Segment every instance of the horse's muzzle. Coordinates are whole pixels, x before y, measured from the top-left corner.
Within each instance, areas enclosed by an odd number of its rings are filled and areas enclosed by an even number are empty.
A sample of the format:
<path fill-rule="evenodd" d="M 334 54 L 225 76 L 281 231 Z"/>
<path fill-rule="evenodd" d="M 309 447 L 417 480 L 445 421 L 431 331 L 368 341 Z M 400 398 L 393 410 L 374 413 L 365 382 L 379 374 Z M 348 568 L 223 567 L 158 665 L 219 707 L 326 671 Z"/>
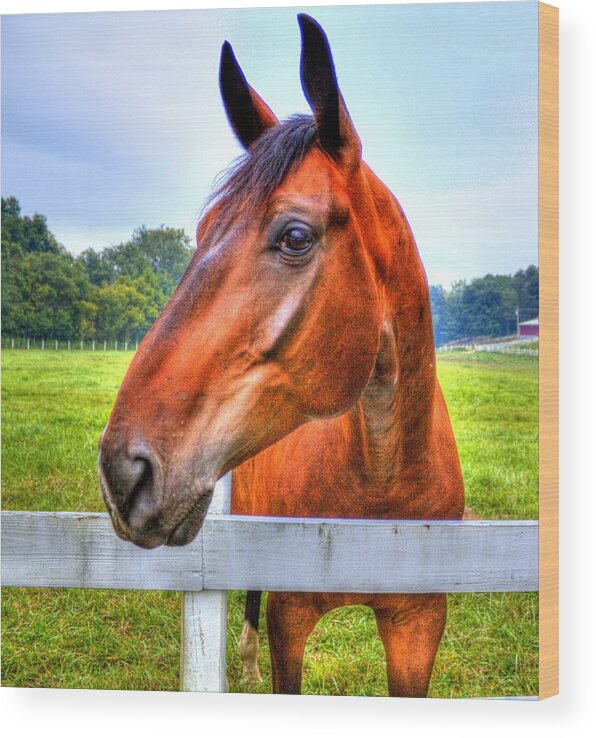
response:
<path fill-rule="evenodd" d="M 162 518 L 164 499 L 164 480 L 160 461 L 156 453 L 145 445 L 139 445 L 128 450 L 116 449 L 107 446 L 104 433 L 100 446 L 98 469 L 100 484 L 106 506 L 111 516 L 116 533 L 122 538 L 143 547 L 152 548 L 166 542 L 169 534 L 164 528 Z"/>

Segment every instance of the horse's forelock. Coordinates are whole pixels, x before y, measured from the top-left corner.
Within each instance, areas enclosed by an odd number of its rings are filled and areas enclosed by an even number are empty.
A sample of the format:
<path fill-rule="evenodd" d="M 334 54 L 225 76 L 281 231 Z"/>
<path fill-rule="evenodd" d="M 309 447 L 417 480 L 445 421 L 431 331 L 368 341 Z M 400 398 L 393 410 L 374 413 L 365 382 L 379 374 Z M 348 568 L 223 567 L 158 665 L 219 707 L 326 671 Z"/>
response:
<path fill-rule="evenodd" d="M 223 181 L 218 184 L 206 202 L 201 231 L 209 230 L 211 225 L 209 215 L 214 207 L 224 203 L 226 212 L 235 213 L 240 207 L 245 211 L 252 212 L 266 201 L 282 182 L 293 167 L 301 163 L 316 141 L 316 125 L 312 116 L 299 114 L 292 117 L 265 132 L 250 151 L 234 163 L 223 175 Z"/>

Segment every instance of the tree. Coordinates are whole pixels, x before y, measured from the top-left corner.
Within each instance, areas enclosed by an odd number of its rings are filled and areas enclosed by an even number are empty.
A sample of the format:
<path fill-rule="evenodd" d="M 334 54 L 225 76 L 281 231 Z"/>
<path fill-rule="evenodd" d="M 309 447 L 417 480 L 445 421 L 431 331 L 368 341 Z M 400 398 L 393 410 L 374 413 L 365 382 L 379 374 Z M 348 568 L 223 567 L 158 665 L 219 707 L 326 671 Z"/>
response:
<path fill-rule="evenodd" d="M 151 230 L 143 226 L 134 231 L 130 244 L 137 253 L 143 254 L 149 262 L 151 270 L 159 277 L 164 287 L 170 294 L 181 278 L 193 252 L 192 244 L 182 229 L 168 228 L 162 224 L 160 228 Z"/>
<path fill-rule="evenodd" d="M 465 280 L 460 280 L 452 284 L 450 292 L 447 295 L 446 304 L 447 308 L 446 313 L 446 335 L 449 341 L 457 339 L 465 335 L 465 329 L 462 312 L 462 303 L 463 295 L 466 285 Z"/>
<path fill-rule="evenodd" d="M 96 329 L 98 334 L 105 339 L 125 341 L 141 336 L 147 329 L 147 318 L 149 311 L 148 301 L 129 277 L 122 277 L 113 284 L 105 286 L 99 290 Z"/>
<path fill-rule="evenodd" d="M 516 292 L 520 314 L 520 320 L 528 320 L 537 317 L 539 312 L 539 272 L 537 266 L 531 265 L 525 270 L 520 270 L 513 276 L 513 286 Z"/>
<path fill-rule="evenodd" d="M 106 257 L 106 250 L 98 253 L 92 249 L 87 249 L 80 254 L 77 258 L 84 268 L 92 284 L 100 287 L 107 284 L 111 284 L 116 279 L 116 275 L 113 264 Z"/>
<path fill-rule="evenodd" d="M 22 219 L 23 223 L 24 237 L 24 247 L 27 252 L 57 253 L 64 253 L 64 248 L 57 242 L 52 233 L 48 230 L 47 223 L 45 216 L 38 214 L 34 214 L 30 219 L 27 215 Z"/>
<path fill-rule="evenodd" d="M 169 228 L 163 225 L 156 229 L 147 229 L 144 225 L 134 231 L 132 237 L 129 241 L 105 249 L 98 253 L 89 248 L 78 257 L 85 266 L 92 282 L 97 285 L 112 284 L 120 277 L 125 276 L 136 279 L 149 270 L 157 275 L 159 283 L 163 292 L 170 295 L 183 273 L 193 252 L 190 240 L 181 229 Z"/>
<path fill-rule="evenodd" d="M 472 337 L 479 336 L 489 336 L 494 337 L 506 335 L 515 332 L 516 293 L 512 288 L 499 284 L 499 280 L 492 275 L 488 275 L 484 278 L 474 280 L 463 289 L 461 308 L 465 334 Z"/>
<path fill-rule="evenodd" d="M 94 324 L 94 297 L 91 284 L 83 266 L 59 244 L 49 230 L 44 216 L 36 214 L 31 217 L 22 216 L 18 201 L 14 197 L 2 198 L 2 331 L 4 335 L 26 335 L 36 338 L 50 337 L 60 339 L 69 339 L 89 336 Z"/>
<path fill-rule="evenodd" d="M 6 335 L 17 335 L 21 333 L 21 322 L 25 292 L 23 281 L 24 274 L 22 265 L 23 257 L 23 250 L 19 244 L 4 238 L 4 227 L 1 245 L 2 273 L 1 290 L 2 333 Z"/>
<path fill-rule="evenodd" d="M 20 206 L 18 200 L 14 197 L 1 198 L 2 230 L 2 242 L 6 241 L 23 246 L 24 240 L 24 228 L 23 221 L 20 216 Z"/>
<path fill-rule="evenodd" d="M 519 270 L 514 276 L 488 274 L 469 283 L 460 281 L 453 284 L 449 292 L 435 286 L 430 288 L 436 344 L 441 345 L 446 342 L 458 339 L 471 339 L 481 337 L 496 337 L 510 335 L 516 332 L 516 313 L 518 306 L 523 320 L 538 316 L 538 269 L 532 265 L 525 270 Z"/>
<path fill-rule="evenodd" d="M 27 335 L 33 338 L 134 340 L 141 339 L 163 309 L 184 271 L 192 253 L 191 242 L 182 230 L 162 226 L 157 229 L 137 228 L 128 242 L 96 251 L 90 248 L 74 258 L 54 238 L 43 215 L 23 216 L 17 198 L 2 198 L 2 330 L 4 335 Z"/>
<path fill-rule="evenodd" d="M 25 255 L 21 263 L 24 296 L 21 302 L 20 333 L 36 338 L 50 337 L 63 340 L 93 337 L 93 333 L 89 328 L 89 314 L 93 312 L 91 305 L 94 297 L 92 287 L 82 266 L 69 254 L 61 253 L 33 252 Z"/>
<path fill-rule="evenodd" d="M 448 331 L 447 302 L 446 292 L 442 286 L 430 286 L 430 290 L 431 307 L 433 319 L 434 337 L 436 346 L 441 346 L 449 340 Z"/>

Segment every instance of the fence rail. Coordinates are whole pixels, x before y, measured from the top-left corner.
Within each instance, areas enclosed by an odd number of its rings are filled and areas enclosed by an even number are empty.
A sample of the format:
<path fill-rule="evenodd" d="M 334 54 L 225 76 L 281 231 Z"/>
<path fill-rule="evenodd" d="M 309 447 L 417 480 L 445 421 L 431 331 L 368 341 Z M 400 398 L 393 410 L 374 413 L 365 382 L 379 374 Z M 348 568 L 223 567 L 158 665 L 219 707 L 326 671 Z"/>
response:
<path fill-rule="evenodd" d="M 422 521 L 266 518 L 220 514 L 228 511 L 231 484 L 229 475 L 217 485 L 212 510 L 196 540 L 184 547 L 143 550 L 117 539 L 106 514 L 80 513 L 2 512 L 2 582 L 4 586 L 149 589 L 184 591 L 181 688 L 194 691 L 225 691 L 225 648 L 226 590 L 251 589 L 274 591 L 383 592 L 502 592 L 536 591 L 538 587 L 538 523 L 534 521 Z"/>
<path fill-rule="evenodd" d="M 537 524 L 531 521 L 404 521 L 265 518 L 242 516 L 208 516 L 198 537 L 189 546 L 142 550 L 115 537 L 107 514 L 4 512 L 2 516 L 2 582 L 9 586 L 147 589 L 194 591 L 211 590 L 240 590 L 350 592 L 445 592 L 531 591 L 537 588 Z"/>

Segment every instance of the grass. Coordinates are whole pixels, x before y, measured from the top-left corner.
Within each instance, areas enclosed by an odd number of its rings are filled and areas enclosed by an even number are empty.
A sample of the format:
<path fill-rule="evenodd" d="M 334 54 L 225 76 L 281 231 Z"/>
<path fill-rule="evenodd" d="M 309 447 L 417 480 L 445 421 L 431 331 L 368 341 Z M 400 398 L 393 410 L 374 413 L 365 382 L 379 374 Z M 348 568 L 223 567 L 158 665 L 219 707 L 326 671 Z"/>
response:
<path fill-rule="evenodd" d="M 112 689 L 178 690 L 180 597 L 178 593 L 6 588 L 2 598 L 2 679 L 4 686 Z M 3 352 L 3 509 L 103 511 L 95 470 L 97 441 L 132 353 L 9 351 Z M 439 371 L 459 445 L 469 505 L 478 518 L 537 518 L 537 409 L 538 375 L 536 358 L 490 354 L 453 354 L 439 357 Z M 538 689 L 537 597 L 534 593 L 450 595 L 447 629 L 438 654 L 430 690 L 432 697 L 462 697 L 536 694 Z M 383 648 L 377 635 L 372 612 L 360 606 L 331 612 L 322 619 L 309 640 L 305 658 L 303 692 L 317 694 L 386 695 Z M 236 650 L 243 618 L 243 593 L 229 593 L 228 676 L 231 691 L 246 691 Z M 264 682 L 254 691 L 271 692 L 270 666 L 264 623 L 261 617 L 259 660 Z"/>
<path fill-rule="evenodd" d="M 536 358 L 485 352 L 473 354 L 442 354 L 438 361 L 439 378 L 445 394 L 458 446 L 466 488 L 466 503 L 477 517 L 488 519 L 534 519 L 538 517 L 538 363 Z"/>

